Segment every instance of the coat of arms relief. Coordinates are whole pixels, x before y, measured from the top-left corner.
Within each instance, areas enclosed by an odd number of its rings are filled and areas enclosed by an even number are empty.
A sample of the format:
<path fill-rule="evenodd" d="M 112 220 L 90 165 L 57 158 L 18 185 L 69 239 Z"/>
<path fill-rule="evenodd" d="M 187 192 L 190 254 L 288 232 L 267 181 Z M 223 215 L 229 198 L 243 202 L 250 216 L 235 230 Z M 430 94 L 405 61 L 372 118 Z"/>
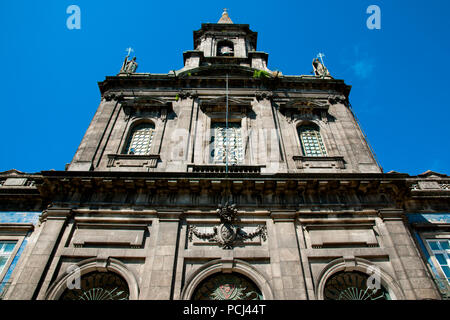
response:
<path fill-rule="evenodd" d="M 235 204 L 229 204 L 228 202 L 224 205 L 220 205 L 216 211 L 217 214 L 220 218 L 221 224 L 213 228 L 213 232 L 208 233 L 200 232 L 196 226 L 189 225 L 188 236 L 189 241 L 193 241 L 193 235 L 200 239 L 212 242 L 216 242 L 221 248 L 229 250 L 235 246 L 241 244 L 246 240 L 251 240 L 257 237 L 261 237 L 264 242 L 267 238 L 267 232 L 266 225 L 260 225 L 252 232 L 246 232 L 243 227 L 236 225 L 238 211 Z"/>

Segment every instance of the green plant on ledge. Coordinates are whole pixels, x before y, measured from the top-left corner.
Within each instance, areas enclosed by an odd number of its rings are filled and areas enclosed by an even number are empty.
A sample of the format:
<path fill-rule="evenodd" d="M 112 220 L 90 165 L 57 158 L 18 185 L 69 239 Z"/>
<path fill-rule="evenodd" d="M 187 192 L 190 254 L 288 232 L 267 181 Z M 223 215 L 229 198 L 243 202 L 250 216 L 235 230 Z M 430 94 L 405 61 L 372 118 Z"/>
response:
<path fill-rule="evenodd" d="M 271 74 L 263 70 L 255 70 L 253 76 L 253 78 L 270 78 L 271 76 Z"/>

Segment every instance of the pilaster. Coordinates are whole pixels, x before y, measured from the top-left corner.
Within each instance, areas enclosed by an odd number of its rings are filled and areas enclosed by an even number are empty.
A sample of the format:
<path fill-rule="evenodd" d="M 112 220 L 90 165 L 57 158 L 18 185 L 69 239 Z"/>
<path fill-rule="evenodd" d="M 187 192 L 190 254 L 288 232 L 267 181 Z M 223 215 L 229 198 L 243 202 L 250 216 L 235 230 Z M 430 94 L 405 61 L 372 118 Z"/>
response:
<path fill-rule="evenodd" d="M 36 298 L 39 290 L 44 279 L 51 262 L 65 224 L 71 213 L 71 209 L 48 208 L 41 216 L 42 229 L 39 235 L 35 241 L 30 249 L 28 256 L 24 257 L 23 266 L 24 266 L 10 290 L 8 299 L 15 300 L 31 300 Z"/>
<path fill-rule="evenodd" d="M 280 276 L 282 284 L 283 297 L 276 295 L 275 299 L 302 300 L 307 300 L 307 295 L 299 250 L 297 235 L 295 225 L 295 219 L 296 215 L 295 211 L 284 210 L 286 211 L 272 211 L 271 216 L 273 220 L 276 245 L 276 251 L 270 253 L 275 255 L 279 265 Z"/>

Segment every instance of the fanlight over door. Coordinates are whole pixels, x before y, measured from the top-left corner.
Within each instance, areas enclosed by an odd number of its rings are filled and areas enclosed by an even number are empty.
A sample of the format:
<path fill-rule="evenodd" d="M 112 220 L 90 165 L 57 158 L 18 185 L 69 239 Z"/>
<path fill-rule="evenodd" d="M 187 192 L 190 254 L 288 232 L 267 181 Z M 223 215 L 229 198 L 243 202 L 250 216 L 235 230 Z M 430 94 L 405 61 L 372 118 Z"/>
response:
<path fill-rule="evenodd" d="M 211 276 L 205 279 L 197 288 L 193 295 L 193 300 L 262 300 L 263 298 L 261 292 L 253 282 L 244 276 L 235 273 L 229 274 L 223 274 L 219 273 Z"/>
<path fill-rule="evenodd" d="M 329 279 L 327 280 L 324 291 L 324 299 L 327 300 L 390 300 L 387 290 L 379 284 L 379 288 L 377 288 L 377 284 L 370 279 L 368 275 L 358 272 L 341 272 L 334 275 Z"/>
<path fill-rule="evenodd" d="M 129 300 L 129 289 L 125 280 L 117 274 L 109 272 L 92 272 L 81 277 L 80 285 L 80 289 L 73 289 L 67 288 L 63 293 L 59 300 Z"/>

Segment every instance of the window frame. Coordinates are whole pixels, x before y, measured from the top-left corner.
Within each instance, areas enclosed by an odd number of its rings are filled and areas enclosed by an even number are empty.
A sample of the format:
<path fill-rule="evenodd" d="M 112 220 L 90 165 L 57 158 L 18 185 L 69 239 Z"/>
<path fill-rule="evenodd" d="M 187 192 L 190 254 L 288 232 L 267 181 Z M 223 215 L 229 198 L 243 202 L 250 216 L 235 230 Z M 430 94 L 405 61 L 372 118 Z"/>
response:
<path fill-rule="evenodd" d="M 152 148 L 154 145 L 154 140 L 155 136 L 156 128 L 155 124 L 152 122 L 141 122 L 131 127 L 122 154 L 130 155 L 145 156 L 152 154 Z M 130 149 L 131 147 L 137 131 L 145 127 L 150 127 L 149 144 L 147 147 L 147 153 L 143 154 L 130 153 Z"/>
<path fill-rule="evenodd" d="M 224 124 L 227 122 L 217 119 L 211 119 L 209 126 L 209 143 L 210 147 L 208 151 L 208 163 L 212 165 L 226 165 L 226 160 L 222 163 L 215 162 L 215 158 L 211 152 L 216 150 L 215 146 L 216 140 L 215 132 L 216 128 L 212 127 L 217 123 Z M 244 132 L 242 123 L 242 119 L 229 119 L 227 124 L 239 124 L 239 128 L 241 141 L 241 149 L 242 155 L 241 162 L 237 161 L 236 163 L 228 163 L 228 165 L 246 165 L 246 147 L 244 141 Z M 225 127 L 222 128 L 225 129 Z M 214 136 L 214 141 L 213 139 Z"/>
<path fill-rule="evenodd" d="M 447 278 L 443 271 L 428 242 L 428 240 L 438 240 L 436 241 L 449 240 L 450 238 L 450 232 L 424 232 L 417 229 L 417 234 L 422 244 L 426 251 L 422 253 L 425 259 L 425 261 L 428 266 L 430 272 L 432 273 L 433 277 L 437 277 L 442 280 Z M 449 286 L 450 284 L 448 281 L 447 283 Z"/>
<path fill-rule="evenodd" d="M 440 262 L 438 260 L 436 256 L 436 254 L 444 254 L 444 256 L 447 262 L 446 266 L 450 268 L 450 249 L 445 249 L 441 248 L 441 246 L 439 242 L 445 240 L 449 242 L 450 244 L 450 237 L 446 238 L 436 237 L 426 237 L 424 242 L 428 251 L 431 261 L 432 261 L 437 272 L 440 277 L 446 279 L 448 284 L 450 284 L 450 274 L 448 277 L 445 273 Z M 431 248 L 430 242 L 437 242 L 438 245 L 440 249 L 439 250 L 435 250 Z"/>
<path fill-rule="evenodd" d="M 296 134 L 300 147 L 301 153 L 302 153 L 304 157 L 308 157 L 321 158 L 330 157 L 329 152 L 328 152 L 324 138 L 321 132 L 321 129 L 319 125 L 313 122 L 308 122 L 304 123 L 301 123 L 296 126 Z M 313 155 L 307 154 L 305 148 L 304 143 L 301 136 L 301 128 L 306 128 L 309 127 L 315 130 L 320 138 L 320 140 L 322 144 L 322 147 L 319 143 L 319 147 L 324 149 L 326 153 L 323 153 L 321 149 L 321 155 Z"/>
<path fill-rule="evenodd" d="M 16 257 L 19 250 L 25 238 L 25 236 L 0 236 L 0 242 L 12 242 L 16 243 L 8 258 L 4 266 L 3 270 L 1 270 L 0 275 L 0 283 L 3 283 L 5 277 L 10 268 L 15 257 Z"/>
<path fill-rule="evenodd" d="M 122 142 L 119 148 L 120 152 L 119 155 L 134 156 L 146 156 L 153 155 L 156 153 L 154 152 L 155 148 L 157 135 L 156 122 L 151 120 L 144 119 L 140 119 L 133 122 L 127 126 L 125 138 Z M 148 154 L 130 154 L 129 151 L 130 145 L 131 147 L 132 140 L 137 128 L 144 125 L 148 125 L 153 126 L 152 130 L 153 130 L 151 137 L 151 141 L 150 146 L 148 150 Z"/>

